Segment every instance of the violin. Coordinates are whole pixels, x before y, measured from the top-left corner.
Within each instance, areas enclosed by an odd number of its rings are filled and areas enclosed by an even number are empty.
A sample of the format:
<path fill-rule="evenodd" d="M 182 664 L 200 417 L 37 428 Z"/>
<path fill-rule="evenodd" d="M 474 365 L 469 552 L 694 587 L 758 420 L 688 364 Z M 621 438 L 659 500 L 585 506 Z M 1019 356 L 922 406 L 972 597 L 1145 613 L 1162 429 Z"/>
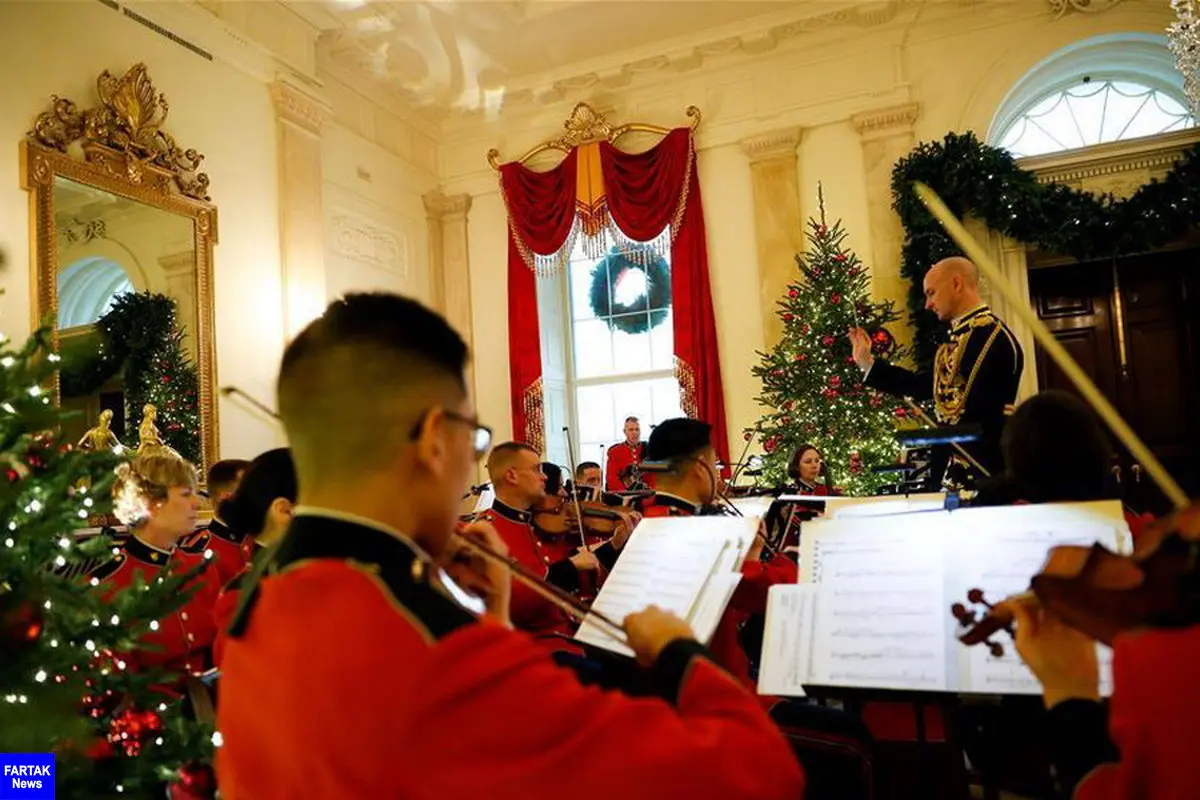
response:
<path fill-rule="evenodd" d="M 1053 547 L 1041 571 L 1031 579 L 1030 591 L 993 605 L 987 602 L 981 589 L 972 589 L 966 598 L 977 610 L 956 602 L 950 611 L 963 629 L 957 638 L 968 646 L 984 643 L 995 658 L 1003 655 L 1004 647 L 990 638 L 1002 630 L 1013 636 L 1014 606 L 1035 604 L 1061 618 L 1068 626 L 1108 646 L 1121 633 L 1148 628 L 1180 628 L 1200 624 L 1200 504 L 1194 504 L 1150 525 L 1141 533 L 1132 556 L 1121 556 L 1100 545 Z"/>
<path fill-rule="evenodd" d="M 532 510 L 532 525 L 538 533 L 549 538 L 555 538 L 578 533 L 579 529 L 578 521 L 581 516 L 584 537 L 588 544 L 596 544 L 608 541 L 622 524 L 636 524 L 636 513 L 629 509 L 611 507 L 595 501 L 578 501 L 578 515 L 575 502 L 565 496 L 546 496 Z"/>

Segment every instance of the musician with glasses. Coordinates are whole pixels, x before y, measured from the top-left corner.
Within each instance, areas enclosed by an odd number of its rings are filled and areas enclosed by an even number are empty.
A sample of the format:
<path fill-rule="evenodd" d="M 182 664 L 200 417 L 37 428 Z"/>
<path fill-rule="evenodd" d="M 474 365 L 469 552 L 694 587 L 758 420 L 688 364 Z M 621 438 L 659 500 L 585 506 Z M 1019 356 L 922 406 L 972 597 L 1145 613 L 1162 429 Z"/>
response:
<path fill-rule="evenodd" d="M 653 608 L 628 616 L 623 624 L 630 647 L 656 683 L 660 697 L 638 699 L 582 686 L 572 671 L 559 668 L 526 634 L 510 630 L 510 570 L 492 559 L 455 559 L 464 536 L 504 555 L 504 543 L 491 527 L 480 523 L 455 533 L 460 495 L 490 443 L 490 431 L 476 421 L 464 379 L 467 346 L 442 318 L 413 301 L 390 294 L 352 294 L 333 303 L 286 348 L 279 374 L 277 403 L 295 461 L 299 491 L 293 524 L 245 594 L 225 645 L 217 724 L 224 740 L 216 758 L 220 790 L 227 800 L 279 797 L 350 798 L 560 798 L 565 790 L 580 798 L 747 797 L 790 800 L 803 792 L 803 773 L 754 697 L 716 665 L 683 620 Z M 473 586 L 487 610 L 463 590 L 461 582 Z"/>

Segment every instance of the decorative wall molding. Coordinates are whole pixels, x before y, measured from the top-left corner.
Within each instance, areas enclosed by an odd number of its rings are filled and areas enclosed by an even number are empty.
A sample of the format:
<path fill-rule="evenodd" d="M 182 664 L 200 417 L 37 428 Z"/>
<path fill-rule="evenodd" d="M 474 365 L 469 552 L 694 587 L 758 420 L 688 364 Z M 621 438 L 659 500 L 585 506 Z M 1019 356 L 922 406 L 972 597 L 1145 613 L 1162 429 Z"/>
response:
<path fill-rule="evenodd" d="M 786 156 L 796 157 L 803 131 L 798 126 L 755 135 L 742 140 L 740 144 L 751 163 Z"/>
<path fill-rule="evenodd" d="M 878 110 L 851 115 L 851 121 L 855 129 L 861 137 L 868 138 L 883 135 L 889 135 L 894 132 L 910 130 L 919 116 L 920 112 L 920 104 L 916 102 L 910 102 Z"/>
<path fill-rule="evenodd" d="M 1097 13 L 1109 10 L 1119 4 L 1122 0 L 1048 0 L 1049 5 L 1059 19 L 1070 12 Z"/>
<path fill-rule="evenodd" d="M 335 253 L 356 262 L 377 267 L 406 278 L 409 274 L 408 241 L 406 236 L 396 231 L 381 227 L 363 217 L 341 210 L 330 217 L 332 237 L 331 246 Z"/>
<path fill-rule="evenodd" d="M 467 193 L 463 193 L 452 195 L 446 195 L 439 191 L 432 191 L 423 195 L 422 197 L 429 219 L 440 220 L 467 216 L 472 204 L 472 196 Z"/>
<path fill-rule="evenodd" d="M 315 134 L 319 133 L 322 125 L 334 116 L 330 106 L 310 93 L 297 87 L 292 83 L 280 80 L 270 84 L 269 91 L 278 117 L 301 127 Z"/>
<path fill-rule="evenodd" d="M 1114 175 L 1126 172 L 1169 169 L 1185 151 L 1200 141 L 1200 129 L 1190 129 L 1173 133 L 1134 139 L 1052 154 L 1021 159 L 1017 162 L 1022 168 L 1035 173 L 1041 183 L 1057 182 L 1068 183 Z"/>

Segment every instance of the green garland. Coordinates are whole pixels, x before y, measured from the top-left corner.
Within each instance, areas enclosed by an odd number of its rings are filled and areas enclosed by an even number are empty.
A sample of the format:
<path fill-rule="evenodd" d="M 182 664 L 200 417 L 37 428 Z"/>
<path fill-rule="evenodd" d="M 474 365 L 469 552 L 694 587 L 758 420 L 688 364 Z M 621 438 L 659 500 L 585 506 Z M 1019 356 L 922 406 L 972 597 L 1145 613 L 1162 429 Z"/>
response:
<path fill-rule="evenodd" d="M 1152 180 L 1127 199 L 1118 199 L 1109 194 L 1099 196 L 1059 184 L 1041 184 L 1033 173 L 1019 168 L 1009 152 L 983 144 L 972 132 L 948 134 L 941 142 L 922 143 L 894 166 L 892 177 L 893 205 L 906 232 L 900 273 L 909 281 L 909 318 L 915 329 L 917 361 L 924 366 L 930 364 L 944 328 L 931 313 L 924 310 L 923 281 L 926 271 L 940 258 L 959 254 L 958 248 L 910 189 L 914 181 L 923 181 L 937 192 L 957 217 L 977 217 L 991 229 L 1020 242 L 1083 261 L 1149 251 L 1189 231 L 1200 219 L 1200 144 L 1188 151 L 1162 180 Z"/>
<path fill-rule="evenodd" d="M 595 316 L 606 321 L 610 329 L 623 331 L 633 335 L 647 332 L 665 321 L 671 301 L 670 267 L 664 258 L 649 250 L 641 251 L 644 256 L 650 256 L 644 263 L 631 259 L 628 253 L 614 249 L 593 268 L 589 298 L 591 309 Z M 626 270 L 640 270 L 646 274 L 646 293 L 627 305 L 618 303 L 613 296 L 619 278 Z"/>
<path fill-rule="evenodd" d="M 141 419 L 143 406 L 150 402 L 157 407 L 160 432 L 165 442 L 193 463 L 200 463 L 198 388 L 199 382 L 196 368 L 187 357 L 183 345 L 183 333 L 176 329 L 176 302 L 166 295 L 145 292 L 123 294 L 116 298 L 110 310 L 96 322 L 94 336 L 86 339 L 95 346 L 64 352 L 60 380 L 63 397 L 77 397 L 91 395 L 119 373 L 123 376 L 126 419 L 131 422 Z"/>

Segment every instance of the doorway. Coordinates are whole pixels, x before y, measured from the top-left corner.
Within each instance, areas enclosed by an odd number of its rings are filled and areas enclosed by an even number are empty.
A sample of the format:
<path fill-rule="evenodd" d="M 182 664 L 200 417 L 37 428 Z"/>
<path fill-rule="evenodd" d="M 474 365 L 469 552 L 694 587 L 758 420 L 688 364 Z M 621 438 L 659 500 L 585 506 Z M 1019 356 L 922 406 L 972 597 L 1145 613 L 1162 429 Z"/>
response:
<path fill-rule="evenodd" d="M 1197 368 L 1200 345 L 1200 246 L 1085 263 L 1029 269 L 1030 298 L 1036 313 L 1192 498 L 1200 494 L 1200 426 L 1195 404 L 1200 395 L 1200 372 Z M 1142 465 L 1137 463 L 1120 447 L 1112 470 L 1124 501 L 1137 510 L 1161 513 L 1171 508 L 1167 499 L 1149 480 Z M 1056 364 L 1039 348 L 1035 356 L 1039 382 L 1042 389 L 1058 389 L 1078 394 Z"/>

